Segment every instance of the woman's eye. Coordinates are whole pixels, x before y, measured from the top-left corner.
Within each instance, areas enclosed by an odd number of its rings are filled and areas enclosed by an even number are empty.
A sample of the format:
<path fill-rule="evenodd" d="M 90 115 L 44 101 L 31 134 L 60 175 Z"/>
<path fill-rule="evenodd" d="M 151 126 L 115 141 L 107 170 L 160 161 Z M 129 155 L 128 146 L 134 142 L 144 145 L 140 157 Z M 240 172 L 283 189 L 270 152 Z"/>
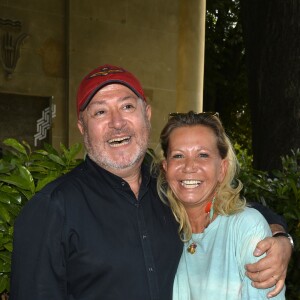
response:
<path fill-rule="evenodd" d="M 209 155 L 206 153 L 201 153 L 200 152 L 199 157 L 203 158 L 207 158 Z"/>
<path fill-rule="evenodd" d="M 176 159 L 181 158 L 184 156 L 181 154 L 175 154 L 171 156 L 173 157 L 172 158 Z"/>

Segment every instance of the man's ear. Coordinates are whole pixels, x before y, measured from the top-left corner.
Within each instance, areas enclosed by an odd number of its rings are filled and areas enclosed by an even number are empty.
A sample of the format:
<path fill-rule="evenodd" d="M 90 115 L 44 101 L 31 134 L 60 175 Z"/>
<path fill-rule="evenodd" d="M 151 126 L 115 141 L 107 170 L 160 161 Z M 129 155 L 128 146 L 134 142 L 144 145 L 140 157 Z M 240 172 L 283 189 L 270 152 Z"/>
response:
<path fill-rule="evenodd" d="M 83 121 L 80 119 L 82 118 L 78 119 L 77 124 L 77 126 L 79 130 L 82 135 L 84 134 L 84 128 Z"/>
<path fill-rule="evenodd" d="M 150 105 L 148 104 L 146 108 L 146 114 L 149 121 L 150 122 L 151 121 L 152 109 Z"/>

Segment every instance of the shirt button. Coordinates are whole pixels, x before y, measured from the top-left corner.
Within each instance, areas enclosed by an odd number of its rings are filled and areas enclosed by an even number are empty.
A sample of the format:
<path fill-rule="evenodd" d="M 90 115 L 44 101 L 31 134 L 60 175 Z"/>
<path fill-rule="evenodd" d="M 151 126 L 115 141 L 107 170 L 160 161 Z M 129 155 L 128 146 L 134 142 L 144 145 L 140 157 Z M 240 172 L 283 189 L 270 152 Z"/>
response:
<path fill-rule="evenodd" d="M 147 238 L 147 235 L 143 235 L 142 238 L 145 239 Z"/>
<path fill-rule="evenodd" d="M 126 182 L 123 181 L 121 184 L 123 187 L 126 185 Z"/>
<path fill-rule="evenodd" d="M 151 267 L 148 268 L 149 272 L 153 272 L 153 268 Z"/>

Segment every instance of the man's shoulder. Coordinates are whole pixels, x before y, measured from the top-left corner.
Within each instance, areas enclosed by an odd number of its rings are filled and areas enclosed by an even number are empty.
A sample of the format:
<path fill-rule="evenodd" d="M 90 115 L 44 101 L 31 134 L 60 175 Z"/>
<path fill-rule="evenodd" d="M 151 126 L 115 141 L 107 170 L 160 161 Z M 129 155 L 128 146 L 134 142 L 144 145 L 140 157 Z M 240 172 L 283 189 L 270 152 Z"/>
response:
<path fill-rule="evenodd" d="M 73 169 L 67 173 L 55 179 L 47 184 L 40 190 L 35 193 L 33 197 L 29 200 L 25 206 L 45 205 L 45 201 L 46 202 L 54 204 L 54 202 L 59 203 L 62 198 L 74 197 L 78 197 L 82 188 L 85 184 L 84 182 L 90 180 L 88 179 L 90 171 L 85 161 L 77 166 Z"/>
<path fill-rule="evenodd" d="M 55 179 L 46 185 L 39 193 L 49 193 L 58 189 L 60 190 L 64 190 L 70 188 L 70 184 L 71 186 L 81 181 L 81 178 L 85 178 L 84 177 L 88 171 L 85 162 L 82 162 L 77 166 L 73 169 L 67 173 Z"/>
<path fill-rule="evenodd" d="M 84 172 L 85 164 L 81 163 L 69 172 L 57 178 L 49 183 L 40 190 L 36 192 L 33 196 L 24 206 L 20 215 L 25 215 L 29 214 L 33 211 L 44 211 L 51 207 L 62 207 L 64 201 L 60 201 L 67 195 L 69 197 L 74 197 L 78 194 L 78 190 L 80 179 L 81 173 Z"/>

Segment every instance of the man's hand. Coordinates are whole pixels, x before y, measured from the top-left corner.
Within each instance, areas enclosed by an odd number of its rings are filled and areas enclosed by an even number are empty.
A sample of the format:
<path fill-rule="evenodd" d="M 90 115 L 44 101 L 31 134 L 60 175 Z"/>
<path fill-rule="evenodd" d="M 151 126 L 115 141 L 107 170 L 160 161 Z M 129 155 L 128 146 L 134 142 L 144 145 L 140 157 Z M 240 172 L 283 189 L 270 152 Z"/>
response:
<path fill-rule="evenodd" d="M 268 293 L 267 297 L 270 298 L 278 295 L 283 288 L 287 272 L 288 264 L 292 253 L 292 249 L 291 245 L 289 241 L 286 237 L 268 237 L 258 243 L 256 248 L 254 252 L 254 256 L 260 256 L 266 252 L 266 256 L 257 262 L 253 264 L 248 264 L 245 266 L 246 270 L 246 275 L 252 280 L 252 284 L 254 287 L 263 289 L 268 288 L 275 286 L 275 287 L 272 291 Z"/>

